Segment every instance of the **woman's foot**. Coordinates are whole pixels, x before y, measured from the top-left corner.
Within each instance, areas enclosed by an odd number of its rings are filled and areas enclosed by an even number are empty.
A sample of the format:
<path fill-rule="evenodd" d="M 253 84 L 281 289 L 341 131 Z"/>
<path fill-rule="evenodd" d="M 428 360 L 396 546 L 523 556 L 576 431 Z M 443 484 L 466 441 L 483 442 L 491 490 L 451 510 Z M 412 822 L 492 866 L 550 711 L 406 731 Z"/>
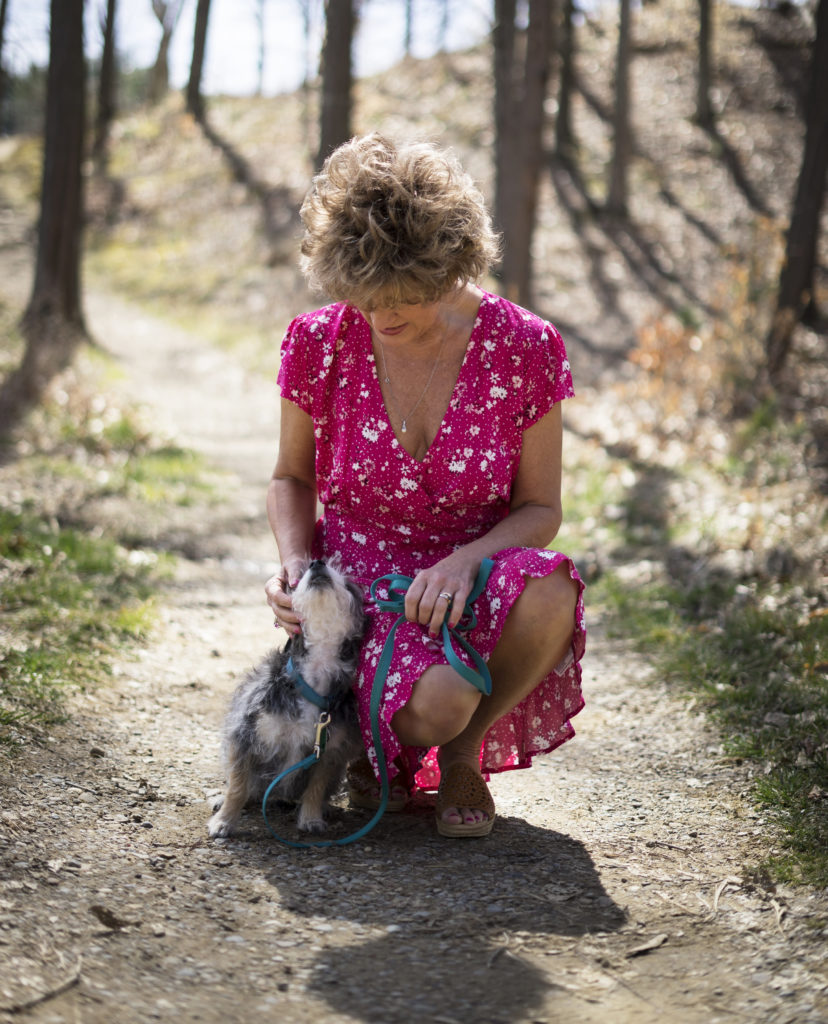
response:
<path fill-rule="evenodd" d="M 465 761 L 459 760 L 441 766 L 441 779 L 436 802 L 436 820 L 438 832 L 442 835 L 455 838 L 485 836 L 490 833 L 496 816 L 494 802 L 479 769 Z"/>
<path fill-rule="evenodd" d="M 381 801 L 381 786 L 374 773 L 373 768 L 365 753 L 359 759 L 348 765 L 346 773 L 347 777 L 349 799 L 352 806 L 374 810 L 379 808 Z M 403 810 L 407 803 L 410 795 L 410 788 L 405 771 L 400 770 L 391 783 L 389 797 L 386 810 L 390 812 L 398 812 Z M 395 762 L 399 768 L 399 762 Z"/>

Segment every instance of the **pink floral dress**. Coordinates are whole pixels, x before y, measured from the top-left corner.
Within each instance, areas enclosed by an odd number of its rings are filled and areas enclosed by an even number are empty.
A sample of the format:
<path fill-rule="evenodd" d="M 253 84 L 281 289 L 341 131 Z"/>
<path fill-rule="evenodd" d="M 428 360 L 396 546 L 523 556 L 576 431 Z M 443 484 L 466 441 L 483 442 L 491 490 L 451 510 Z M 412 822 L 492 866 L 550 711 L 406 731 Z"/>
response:
<path fill-rule="evenodd" d="M 561 337 L 552 325 L 498 296 L 484 294 L 450 403 L 435 439 L 421 462 L 400 446 L 388 417 L 376 371 L 369 324 L 355 308 L 341 302 L 295 318 L 284 337 L 279 379 L 282 395 L 311 416 L 316 440 L 316 477 L 324 514 L 316 526 L 314 557 L 340 555 L 343 568 L 368 588 L 375 578 L 391 572 L 414 575 L 487 531 L 508 514 L 511 489 L 519 465 L 523 431 L 544 416 L 554 404 L 574 394 L 569 364 Z M 480 755 L 485 774 L 530 766 L 533 755 L 548 752 L 575 735 L 569 720 L 582 709 L 580 661 L 585 647 L 583 585 L 572 562 L 565 555 L 549 550 L 511 548 L 497 552 L 487 587 L 476 603 L 477 627 L 464 635 L 485 660 L 491 656 L 511 607 L 524 588 L 526 578 L 548 576 L 563 560 L 580 586 L 571 651 L 561 664 L 521 703 L 488 731 Z M 402 750 L 389 722 L 408 700 L 414 683 L 432 663 L 446 663 L 440 639 L 434 641 L 420 624 L 404 621 L 399 625 L 381 709 L 380 733 L 388 766 Z M 370 622 L 355 686 L 366 749 L 376 768 L 369 716 L 371 687 L 385 639 L 397 616 L 369 605 Z M 440 779 L 435 752 L 405 748 L 404 753 L 422 788 L 434 788 Z"/>

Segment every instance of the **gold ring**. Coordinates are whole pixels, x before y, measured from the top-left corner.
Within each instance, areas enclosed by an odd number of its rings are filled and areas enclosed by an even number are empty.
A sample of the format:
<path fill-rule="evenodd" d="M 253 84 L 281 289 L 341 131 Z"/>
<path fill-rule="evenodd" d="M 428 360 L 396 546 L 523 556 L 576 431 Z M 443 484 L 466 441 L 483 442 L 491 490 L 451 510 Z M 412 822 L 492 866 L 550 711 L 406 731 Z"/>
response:
<path fill-rule="evenodd" d="M 446 600 L 447 602 L 452 603 L 453 601 L 453 595 L 446 592 L 442 592 L 437 596 Z"/>

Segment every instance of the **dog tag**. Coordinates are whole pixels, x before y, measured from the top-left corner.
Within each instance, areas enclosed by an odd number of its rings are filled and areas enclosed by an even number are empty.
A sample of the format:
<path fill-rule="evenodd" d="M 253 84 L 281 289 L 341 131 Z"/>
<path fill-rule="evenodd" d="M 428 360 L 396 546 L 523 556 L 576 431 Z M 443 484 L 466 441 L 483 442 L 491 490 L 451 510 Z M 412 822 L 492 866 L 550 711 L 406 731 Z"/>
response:
<path fill-rule="evenodd" d="M 323 712 L 320 717 L 316 725 L 316 734 L 314 748 L 314 754 L 318 760 L 325 749 L 327 738 L 327 730 L 331 720 L 331 715 L 327 712 Z"/>

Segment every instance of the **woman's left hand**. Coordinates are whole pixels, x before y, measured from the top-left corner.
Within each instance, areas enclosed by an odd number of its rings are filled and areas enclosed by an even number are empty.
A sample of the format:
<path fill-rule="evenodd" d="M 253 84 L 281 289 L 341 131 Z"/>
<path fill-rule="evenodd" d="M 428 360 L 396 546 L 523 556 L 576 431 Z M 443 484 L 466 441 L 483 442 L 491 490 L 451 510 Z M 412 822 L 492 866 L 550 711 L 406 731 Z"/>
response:
<path fill-rule="evenodd" d="M 482 560 L 478 557 L 469 555 L 461 549 L 431 567 L 418 573 L 407 591 L 405 601 L 406 619 L 428 627 L 430 635 L 437 636 L 445 619 L 446 611 L 450 608 L 448 627 L 454 627 L 461 618 L 466 601 L 473 588 Z"/>

